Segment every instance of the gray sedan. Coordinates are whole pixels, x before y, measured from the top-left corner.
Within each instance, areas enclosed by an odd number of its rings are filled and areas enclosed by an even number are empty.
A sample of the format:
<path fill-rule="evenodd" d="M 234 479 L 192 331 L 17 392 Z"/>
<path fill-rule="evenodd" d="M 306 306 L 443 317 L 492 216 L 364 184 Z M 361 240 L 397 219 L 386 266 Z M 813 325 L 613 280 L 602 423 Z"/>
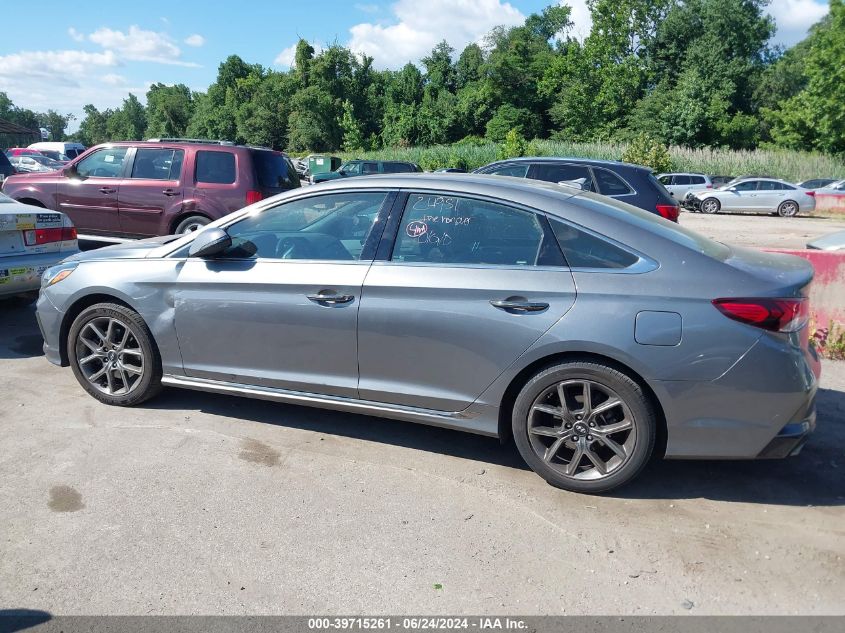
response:
<path fill-rule="evenodd" d="M 814 271 L 804 259 L 725 246 L 627 204 L 582 191 L 522 179 L 460 174 L 361 177 L 283 194 L 248 207 L 187 236 L 151 239 L 87 252 L 45 272 L 37 313 L 49 361 L 71 367 L 82 388 L 102 402 L 122 406 L 139 405 L 166 385 L 412 421 L 513 440 L 529 466 L 553 485 L 580 492 L 603 492 L 633 479 L 654 453 L 670 458 L 739 458 L 784 457 L 797 452 L 814 427 L 818 361 L 808 344 L 806 290 Z"/>

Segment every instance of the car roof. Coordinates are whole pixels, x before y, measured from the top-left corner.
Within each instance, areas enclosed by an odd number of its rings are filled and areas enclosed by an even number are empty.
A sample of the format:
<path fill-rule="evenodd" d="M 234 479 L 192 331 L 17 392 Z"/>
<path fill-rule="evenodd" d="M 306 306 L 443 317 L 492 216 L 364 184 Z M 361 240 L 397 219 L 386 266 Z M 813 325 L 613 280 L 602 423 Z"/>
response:
<path fill-rule="evenodd" d="M 208 149 L 212 148 L 229 149 L 241 149 L 276 152 L 272 148 L 259 146 L 243 145 L 225 142 L 206 142 L 199 140 L 162 139 L 161 141 L 156 140 L 136 141 L 120 141 L 103 143 L 88 149 L 103 147 L 140 147 L 153 148 L 172 145 L 185 146 Z M 281 155 L 285 152 L 279 152 Z"/>
<path fill-rule="evenodd" d="M 483 167 L 488 167 L 493 165 L 509 163 L 529 162 L 536 163 L 577 162 L 610 167 L 624 167 L 646 171 L 653 171 L 649 167 L 618 161 L 577 157 L 542 156 L 543 157 L 518 157 L 496 161 Z"/>

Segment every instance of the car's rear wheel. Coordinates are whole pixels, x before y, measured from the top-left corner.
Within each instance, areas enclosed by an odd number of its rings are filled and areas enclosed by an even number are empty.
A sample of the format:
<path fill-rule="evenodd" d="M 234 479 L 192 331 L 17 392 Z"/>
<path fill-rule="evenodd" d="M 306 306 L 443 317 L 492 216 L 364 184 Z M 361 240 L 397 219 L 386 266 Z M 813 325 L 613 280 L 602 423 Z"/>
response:
<path fill-rule="evenodd" d="M 81 386 L 96 399 L 109 405 L 130 406 L 143 402 L 160 392 L 162 371 L 159 353 L 148 327 L 141 317 L 131 309 L 118 304 L 103 303 L 94 305 L 82 311 L 73 322 L 68 335 L 67 352 L 73 372 Z"/>
<path fill-rule="evenodd" d="M 175 234 L 185 234 L 197 231 L 211 222 L 211 220 L 204 216 L 194 215 L 185 218 L 179 222 L 175 230 Z"/>
<path fill-rule="evenodd" d="M 513 412 L 513 435 L 520 453 L 530 467 L 552 485 L 576 492 L 589 493 L 604 492 L 625 484 L 636 476 L 647 463 L 653 450 L 656 432 L 656 416 L 652 406 L 639 384 L 622 372 L 603 364 L 587 361 L 568 361 L 545 369 L 529 380 L 516 399 Z"/>
<path fill-rule="evenodd" d="M 797 215 L 799 209 L 797 203 L 791 200 L 787 200 L 780 204 L 777 211 L 778 215 L 782 217 L 792 217 Z"/>
<path fill-rule="evenodd" d="M 719 200 L 711 197 L 706 199 L 702 201 L 700 208 L 703 213 L 712 214 L 718 213 L 720 211 L 721 205 Z"/>

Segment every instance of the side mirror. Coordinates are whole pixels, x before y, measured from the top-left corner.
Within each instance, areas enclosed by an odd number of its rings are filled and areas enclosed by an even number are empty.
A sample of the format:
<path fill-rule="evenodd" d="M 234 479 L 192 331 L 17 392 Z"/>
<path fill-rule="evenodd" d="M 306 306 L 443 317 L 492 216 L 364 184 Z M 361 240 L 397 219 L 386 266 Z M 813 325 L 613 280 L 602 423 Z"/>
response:
<path fill-rule="evenodd" d="M 727 188 L 727 190 L 732 192 L 736 192 L 737 190 L 736 186 L 731 186 Z"/>
<path fill-rule="evenodd" d="M 82 179 L 77 170 L 76 165 L 69 165 L 63 169 L 63 174 L 64 172 L 65 177 L 71 178 Z"/>
<path fill-rule="evenodd" d="M 199 232 L 189 248 L 189 257 L 208 258 L 212 258 L 220 254 L 232 245 L 231 237 L 221 228 L 214 227 L 205 229 Z"/>

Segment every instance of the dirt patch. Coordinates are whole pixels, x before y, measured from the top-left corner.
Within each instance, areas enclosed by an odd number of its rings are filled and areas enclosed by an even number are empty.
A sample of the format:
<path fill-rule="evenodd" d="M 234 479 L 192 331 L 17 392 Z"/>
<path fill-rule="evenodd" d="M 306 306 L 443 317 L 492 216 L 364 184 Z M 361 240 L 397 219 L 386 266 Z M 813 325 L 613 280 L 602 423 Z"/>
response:
<path fill-rule="evenodd" d="M 60 485 L 62 486 L 55 486 L 50 489 L 50 499 L 47 506 L 54 512 L 77 512 L 85 507 L 80 493 L 70 486 Z"/>
<path fill-rule="evenodd" d="M 245 439 L 242 444 L 241 450 L 238 455 L 240 459 L 250 462 L 270 467 L 280 464 L 280 453 L 271 447 L 257 440 L 251 439 Z"/>

